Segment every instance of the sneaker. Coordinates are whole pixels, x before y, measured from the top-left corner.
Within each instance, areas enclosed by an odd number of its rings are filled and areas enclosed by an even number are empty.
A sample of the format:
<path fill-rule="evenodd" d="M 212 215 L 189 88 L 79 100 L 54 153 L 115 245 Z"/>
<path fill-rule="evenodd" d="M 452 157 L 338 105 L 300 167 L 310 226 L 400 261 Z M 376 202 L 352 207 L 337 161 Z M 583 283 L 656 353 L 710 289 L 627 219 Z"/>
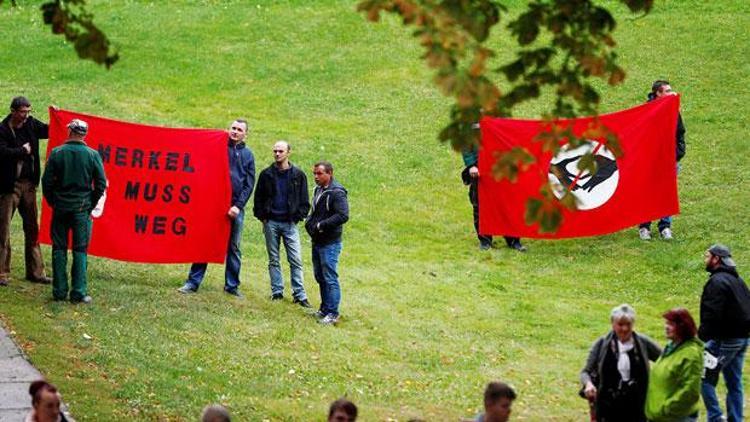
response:
<path fill-rule="evenodd" d="M 338 322 L 339 317 L 333 314 L 329 314 L 319 320 L 319 323 L 323 325 L 336 325 Z"/>
<path fill-rule="evenodd" d="M 527 250 L 527 248 L 526 247 L 522 245 L 520 241 L 516 241 L 516 242 L 511 243 L 508 247 L 515 250 L 519 252 L 526 252 Z"/>
<path fill-rule="evenodd" d="M 70 299 L 71 303 L 76 304 L 87 304 L 85 305 L 91 304 L 93 300 L 92 297 L 87 295 L 87 296 L 84 297 L 80 299 Z"/>
<path fill-rule="evenodd" d="M 311 316 L 319 320 L 325 317 L 326 315 L 327 314 L 319 310 L 311 314 Z"/>
<path fill-rule="evenodd" d="M 8 286 L 9 283 L 8 280 L 4 279 L 0 279 L 0 286 Z"/>
<path fill-rule="evenodd" d="M 46 276 L 41 276 L 43 277 L 36 278 L 30 277 L 26 277 L 26 281 L 27 280 L 33 283 L 46 284 L 51 284 L 53 280 L 50 277 Z"/>
<path fill-rule="evenodd" d="M 272 294 L 271 299 L 273 301 L 283 300 L 283 294 L 281 293 L 274 293 L 276 294 Z"/>
<path fill-rule="evenodd" d="M 487 243 L 481 242 L 479 246 L 479 249 L 483 251 L 485 251 L 491 249 L 492 245 L 491 243 Z"/>
<path fill-rule="evenodd" d="M 184 284 L 183 286 L 177 289 L 177 291 L 183 294 L 190 294 L 198 292 L 196 291 L 198 290 L 192 287 L 192 286 L 188 284 Z"/>
<path fill-rule="evenodd" d="M 646 228 L 640 228 L 638 232 L 641 240 L 651 240 L 651 237 L 650 230 Z"/>
<path fill-rule="evenodd" d="M 224 292 L 229 295 L 235 296 L 236 298 L 240 299 L 244 298 L 244 294 L 243 296 L 237 289 L 233 290 L 226 290 L 225 288 Z"/>
<path fill-rule="evenodd" d="M 660 233 L 662 239 L 665 240 L 671 240 L 673 239 L 673 235 L 671 229 L 667 227 L 667 228 L 662 229 Z"/>
<path fill-rule="evenodd" d="M 312 308 L 312 306 L 307 299 L 304 299 L 300 300 L 296 298 L 293 301 L 294 304 L 298 304 L 302 307 L 307 308 Z"/>

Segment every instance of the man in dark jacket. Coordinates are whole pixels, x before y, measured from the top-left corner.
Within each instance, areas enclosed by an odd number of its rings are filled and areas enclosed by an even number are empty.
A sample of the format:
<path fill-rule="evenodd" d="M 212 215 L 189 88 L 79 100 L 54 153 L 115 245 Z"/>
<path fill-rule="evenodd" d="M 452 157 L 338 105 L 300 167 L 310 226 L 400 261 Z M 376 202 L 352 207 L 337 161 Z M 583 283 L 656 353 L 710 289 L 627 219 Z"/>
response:
<path fill-rule="evenodd" d="M 679 162 L 684 156 L 686 151 L 685 134 L 686 130 L 680 113 L 678 113 L 678 117 L 676 133 L 676 161 Z M 669 82 L 665 80 L 657 80 L 652 84 L 652 88 L 647 98 L 649 102 L 662 97 L 676 94 L 672 89 Z M 673 234 L 671 228 L 672 220 L 672 216 L 665 216 L 660 219 L 657 225 L 658 230 L 662 239 L 667 240 L 673 239 Z M 639 224 L 639 237 L 643 240 L 651 240 L 651 235 L 650 229 L 651 227 L 651 221 Z M 679 163 L 676 170 L 679 172 Z"/>
<path fill-rule="evenodd" d="M 307 216 L 310 207 L 306 176 L 302 170 L 289 162 L 290 146 L 286 141 L 279 141 L 273 145 L 274 163 L 260 173 L 254 199 L 253 212 L 256 218 L 262 222 L 269 262 L 268 266 L 271 286 L 271 300 L 282 300 L 284 285 L 279 260 L 280 241 L 283 238 L 290 270 L 290 276 L 294 302 L 306 308 L 310 308 L 304 287 L 300 237 L 297 224 Z"/>
<path fill-rule="evenodd" d="M 45 275 L 43 261 L 38 241 L 39 224 L 36 191 L 40 181 L 39 139 L 48 139 L 48 125 L 31 116 L 31 104 L 27 98 L 20 96 L 13 98 L 10 106 L 11 112 L 0 124 L 0 286 L 6 286 L 9 280 L 11 251 L 10 242 L 10 227 L 12 216 L 17 208 L 22 219 L 25 242 L 25 255 L 26 279 L 33 282 L 50 283 L 51 279 Z"/>
<path fill-rule="evenodd" d="M 87 122 L 75 118 L 68 125 L 68 139 L 65 144 L 52 150 L 42 179 L 43 195 L 53 210 L 50 232 L 52 241 L 53 296 L 55 300 L 66 300 L 69 289 L 67 278 L 67 258 L 68 240 L 72 231 L 72 246 L 73 258 L 70 297 L 70 302 L 89 304 L 92 300 L 87 291 L 87 251 L 91 230 L 91 212 L 104 193 L 107 183 L 101 158 L 97 151 L 87 146 L 84 140 L 88 130 Z"/>
<path fill-rule="evenodd" d="M 727 389 L 727 413 L 729 421 L 743 421 L 743 397 L 742 374 L 744 356 L 747 348 L 750 299 L 750 291 L 738 273 L 729 248 L 718 243 L 709 248 L 704 255 L 707 271 L 711 274 L 703 290 L 700 305 L 700 319 L 699 336 L 705 343 L 706 356 L 704 360 L 706 366 L 702 384 L 702 397 L 707 410 L 707 420 L 711 422 L 724 420 L 716 393 L 716 388 L 720 371 L 723 375 Z"/>
<path fill-rule="evenodd" d="M 326 161 L 320 161 L 314 165 L 313 170 L 316 185 L 313 197 L 312 211 L 305 224 L 306 229 L 312 239 L 312 259 L 314 270 L 314 275 L 320 288 L 321 302 L 320 308 L 315 314 L 321 324 L 328 325 L 333 325 L 337 323 L 339 318 L 340 288 L 337 270 L 338 261 L 342 246 L 343 225 L 349 220 L 349 210 L 346 189 L 333 178 L 333 167 L 331 163 Z"/>
<path fill-rule="evenodd" d="M 244 141 L 249 129 L 247 121 L 243 119 L 237 119 L 230 124 L 228 146 L 230 177 L 232 189 L 232 204 L 227 212 L 227 216 L 231 221 L 231 226 L 226 259 L 224 292 L 237 297 L 243 297 L 238 290 L 240 282 L 241 256 L 240 246 L 244 217 L 244 208 L 253 191 L 255 179 L 255 168 L 253 152 L 246 146 Z M 194 263 L 191 267 L 187 279 L 182 287 L 177 290 L 181 293 L 188 294 L 197 292 L 207 270 L 207 263 Z"/>

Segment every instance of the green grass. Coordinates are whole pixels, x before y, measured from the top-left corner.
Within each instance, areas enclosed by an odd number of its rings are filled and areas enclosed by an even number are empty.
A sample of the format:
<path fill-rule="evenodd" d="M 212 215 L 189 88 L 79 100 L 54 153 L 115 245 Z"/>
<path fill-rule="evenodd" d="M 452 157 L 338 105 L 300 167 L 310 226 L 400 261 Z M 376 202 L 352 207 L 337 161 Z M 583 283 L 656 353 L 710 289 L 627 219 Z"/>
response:
<path fill-rule="evenodd" d="M 241 420 L 323 420 L 329 401 L 347 394 L 361 407 L 362 420 L 403 420 L 418 416 L 431 420 L 452 420 L 478 412 L 485 382 L 498 378 L 511 382 L 521 395 L 514 407 L 515 420 L 584 420 L 587 406 L 577 395 L 577 377 L 592 341 L 608 329 L 608 310 L 622 302 L 634 304 L 639 314 L 637 329 L 663 342 L 660 313 L 671 307 L 684 305 L 696 314 L 704 275 L 701 252 L 717 240 L 732 245 L 741 273 L 750 267 L 747 138 L 750 7 L 745 2 L 661 1 L 647 17 L 634 18 L 615 2 L 608 2 L 617 13 L 620 60 L 629 73 L 624 85 L 604 89 L 603 111 L 612 111 L 642 102 L 653 78 L 667 77 L 682 94 L 688 149 L 679 180 L 682 214 L 675 219 L 676 241 L 641 243 L 633 230 L 595 238 L 559 241 L 527 241 L 530 251 L 525 256 L 504 249 L 478 252 L 466 192 L 460 181 L 461 159 L 434 139 L 446 121 L 448 103 L 430 84 L 431 74 L 419 60 L 421 50 L 397 20 L 389 18 L 372 25 L 354 11 L 353 1 L 197 1 L 171 2 L 122 0 L 94 2 L 92 10 L 123 56 L 110 72 L 76 59 L 73 50 L 41 24 L 36 0 L 16 9 L 0 8 L 1 35 L 0 101 L 21 93 L 31 98 L 39 116 L 46 120 L 45 104 L 149 124 L 220 128 L 239 115 L 251 119 L 250 143 L 261 167 L 270 163 L 272 142 L 285 138 L 293 145 L 293 161 L 306 169 L 322 157 L 334 162 L 337 177 L 349 189 L 352 217 L 346 228 L 341 265 L 343 322 L 337 328 L 322 328 L 291 303 L 270 303 L 265 251 L 259 223 L 248 216 L 243 239 L 242 302 L 227 297 L 221 292 L 223 268 L 212 265 L 200 293 L 186 298 L 175 292 L 187 273 L 187 265 L 148 266 L 92 258 L 88 272 L 95 305 L 80 308 L 51 302 L 50 288 L 24 282 L 20 218 L 13 224 L 13 283 L 0 292 L 0 314 L 35 365 L 60 387 L 78 421 L 195 420 L 204 404 L 222 402 Z M 318 290 L 312 276 L 307 235 L 303 237 L 306 289 L 317 305 Z M 534 117 L 547 106 L 541 102 L 525 105 L 517 115 Z M 50 249 L 42 247 L 49 271 Z"/>

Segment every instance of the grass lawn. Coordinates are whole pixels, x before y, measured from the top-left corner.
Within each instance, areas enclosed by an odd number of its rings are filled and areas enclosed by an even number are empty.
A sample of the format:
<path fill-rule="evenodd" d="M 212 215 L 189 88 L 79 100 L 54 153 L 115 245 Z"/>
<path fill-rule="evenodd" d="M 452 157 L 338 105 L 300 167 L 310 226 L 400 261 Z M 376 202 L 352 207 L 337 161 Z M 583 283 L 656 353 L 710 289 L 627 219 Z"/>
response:
<path fill-rule="evenodd" d="M 749 114 L 750 4 L 738 1 L 659 1 L 647 17 L 633 17 L 617 2 L 607 2 L 617 14 L 621 62 L 629 73 L 624 85 L 603 89 L 605 113 L 641 103 L 655 78 L 668 78 L 681 94 L 688 149 L 679 178 L 682 214 L 676 217 L 674 242 L 640 242 L 634 229 L 603 237 L 560 241 L 527 241 L 527 255 L 501 249 L 479 253 L 465 187 L 460 183 L 461 158 L 435 139 L 446 120 L 448 101 L 433 88 L 418 45 L 395 18 L 372 25 L 354 11 L 354 1 L 332 0 L 298 1 L 94 1 L 92 10 L 123 56 L 110 72 L 76 58 L 72 48 L 42 25 L 37 1 L 23 0 L 18 8 L 0 7 L 0 102 L 22 93 L 33 101 L 37 116 L 46 121 L 46 105 L 150 124 L 221 128 L 240 115 L 251 120 L 250 145 L 261 168 L 272 162 L 271 147 L 276 139 L 287 139 L 293 146 L 292 161 L 307 170 L 319 159 L 330 159 L 336 167 L 336 176 L 350 191 L 351 220 L 346 227 L 341 266 L 343 322 L 336 328 L 321 327 L 289 300 L 272 304 L 260 223 L 247 216 L 243 238 L 242 302 L 222 294 L 223 268 L 213 265 L 198 295 L 186 297 L 175 292 L 187 275 L 188 265 L 138 265 L 92 257 L 89 262 L 90 291 L 95 301 L 89 308 L 51 302 L 51 288 L 23 282 L 21 218 L 14 218 L 12 284 L 0 292 L 0 316 L 34 363 L 60 389 L 79 421 L 160 420 L 196 420 L 204 404 L 224 403 L 239 420 L 323 420 L 329 402 L 345 394 L 360 405 L 362 420 L 452 420 L 478 412 L 484 385 L 493 378 L 510 381 L 521 395 L 514 405 L 514 420 L 582 421 L 587 415 L 586 403 L 577 397 L 579 373 L 591 343 L 609 329 L 608 310 L 624 301 L 634 305 L 639 315 L 636 329 L 664 343 L 661 312 L 683 305 L 696 315 L 704 279 L 702 252 L 715 240 L 731 245 L 741 274 L 750 270 L 747 118 Z M 303 238 L 306 287 L 315 306 L 318 300 L 307 234 Z M 518 116 L 536 117 L 545 106 L 541 101 L 519 109 Z M 51 248 L 42 246 L 48 272 Z M 509 45 L 498 30 L 498 43 Z"/>

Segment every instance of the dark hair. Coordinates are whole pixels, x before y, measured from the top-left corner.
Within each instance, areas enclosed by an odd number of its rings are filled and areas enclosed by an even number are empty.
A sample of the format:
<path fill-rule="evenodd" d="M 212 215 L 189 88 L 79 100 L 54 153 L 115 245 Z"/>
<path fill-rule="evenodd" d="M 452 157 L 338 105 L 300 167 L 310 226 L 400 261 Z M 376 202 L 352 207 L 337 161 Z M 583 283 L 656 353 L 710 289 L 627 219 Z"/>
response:
<path fill-rule="evenodd" d="M 666 80 L 657 80 L 652 83 L 651 91 L 648 95 L 648 100 L 652 100 L 656 98 L 657 97 L 657 93 L 663 86 L 670 85 L 670 82 Z"/>
<path fill-rule="evenodd" d="M 41 400 L 41 396 L 44 391 L 47 391 L 54 394 L 58 392 L 57 388 L 53 385 L 44 380 L 39 380 L 32 382 L 29 388 L 29 393 L 32 398 L 32 405 L 36 404 Z"/>
<path fill-rule="evenodd" d="M 498 402 L 501 398 L 506 398 L 512 401 L 516 399 L 516 394 L 512 387 L 505 383 L 498 381 L 488 383 L 484 393 L 484 402 L 485 406 L 489 406 L 494 404 Z"/>
<path fill-rule="evenodd" d="M 17 96 L 12 99 L 10 106 L 11 110 L 17 110 L 22 107 L 31 107 L 31 103 L 30 102 L 26 97 L 22 96 Z"/>
<path fill-rule="evenodd" d="M 681 340 L 688 340 L 696 336 L 697 330 L 694 320 L 686 308 L 675 308 L 666 312 L 662 315 L 666 320 L 674 324 L 677 336 L 679 336 Z"/>
<path fill-rule="evenodd" d="M 328 420 L 332 417 L 337 410 L 340 410 L 347 414 L 352 420 L 356 420 L 358 411 L 356 405 L 352 402 L 344 398 L 340 398 L 331 404 L 329 409 Z"/>
<path fill-rule="evenodd" d="M 240 123 L 241 123 L 245 125 L 246 132 L 250 131 L 249 130 L 249 125 L 247 120 L 242 118 L 238 118 L 233 121 Z"/>
<path fill-rule="evenodd" d="M 316 168 L 320 166 L 324 167 L 326 173 L 331 174 L 332 174 L 333 170 L 333 167 L 331 163 L 327 161 L 323 160 L 322 160 L 320 161 L 319 161 L 314 164 L 314 168 Z"/>

